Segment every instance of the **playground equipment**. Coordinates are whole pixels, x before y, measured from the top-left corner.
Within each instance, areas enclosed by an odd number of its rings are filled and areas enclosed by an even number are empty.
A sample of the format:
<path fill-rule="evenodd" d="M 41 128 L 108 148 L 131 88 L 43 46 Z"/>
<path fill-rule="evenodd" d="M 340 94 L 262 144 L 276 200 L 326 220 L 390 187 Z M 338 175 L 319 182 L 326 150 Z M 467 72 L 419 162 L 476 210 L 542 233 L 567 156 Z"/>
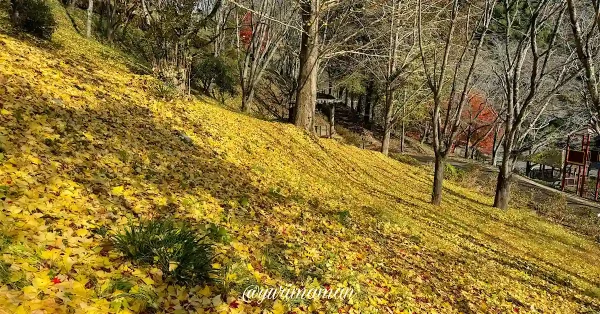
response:
<path fill-rule="evenodd" d="M 591 150 L 592 131 L 586 130 L 580 134 L 570 135 L 567 140 L 563 164 L 561 186 L 561 190 L 564 191 L 568 187 L 575 187 L 575 193 L 582 197 L 586 197 L 586 182 L 589 176 L 591 163 L 595 163 L 600 162 L 600 151 Z M 594 200 L 598 200 L 600 189 L 600 168 L 597 169 L 596 180 L 594 195 Z M 577 150 L 571 149 L 571 141 L 581 135 L 581 149 Z"/>

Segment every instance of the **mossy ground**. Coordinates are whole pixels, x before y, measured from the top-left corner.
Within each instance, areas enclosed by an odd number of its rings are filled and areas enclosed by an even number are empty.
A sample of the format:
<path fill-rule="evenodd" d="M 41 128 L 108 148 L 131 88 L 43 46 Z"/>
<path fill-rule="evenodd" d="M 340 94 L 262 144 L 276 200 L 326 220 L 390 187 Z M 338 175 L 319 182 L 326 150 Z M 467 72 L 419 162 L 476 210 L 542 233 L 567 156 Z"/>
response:
<path fill-rule="evenodd" d="M 405 164 L 382 155 L 331 140 L 310 138 L 291 125 L 263 121 L 225 109 L 210 100 L 160 100 L 153 94 L 154 78 L 135 74 L 135 63 L 124 55 L 79 35 L 63 12 L 55 5 L 60 27 L 49 45 L 0 34 L 0 185 L 1 259 L 0 310 L 19 313 L 202 312 L 258 313 L 263 309 L 276 313 L 317 311 L 325 313 L 452 312 L 527 312 L 572 313 L 599 310 L 600 252 L 598 244 L 539 218 L 528 208 L 500 211 L 491 207 L 492 199 L 449 182 L 445 185 L 443 206 L 430 206 L 431 174 L 422 167 Z M 220 282 L 206 286 L 184 287 L 165 284 L 158 269 L 135 266 L 107 244 L 103 234 L 119 231 L 133 219 L 169 216 L 192 223 L 195 227 L 218 226 L 226 230 L 228 239 L 216 244 L 218 256 L 213 267 L 218 269 Z M 352 287 L 357 291 L 352 301 L 301 302 L 297 300 L 245 304 L 240 298 L 243 287 L 251 282 L 266 285 L 288 284 L 310 287 Z"/>

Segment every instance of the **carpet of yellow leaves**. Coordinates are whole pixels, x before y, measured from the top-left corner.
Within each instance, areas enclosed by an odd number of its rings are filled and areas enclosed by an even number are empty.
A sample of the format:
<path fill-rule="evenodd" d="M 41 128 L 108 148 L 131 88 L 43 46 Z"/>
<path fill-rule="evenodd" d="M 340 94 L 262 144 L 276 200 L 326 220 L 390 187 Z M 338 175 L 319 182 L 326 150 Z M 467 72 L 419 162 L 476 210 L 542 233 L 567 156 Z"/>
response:
<path fill-rule="evenodd" d="M 342 313 L 461 312 L 527 312 L 572 313 L 600 309 L 597 288 L 600 284 L 599 245 L 540 219 L 527 210 L 499 211 L 490 207 L 491 199 L 449 183 L 444 188 L 444 205 L 438 208 L 428 205 L 431 177 L 424 169 L 403 164 L 376 153 L 341 144 L 332 140 L 314 140 L 289 125 L 262 121 L 227 110 L 207 100 L 165 102 L 152 96 L 153 77 L 133 74 L 134 64 L 121 54 L 75 33 L 66 17 L 57 12 L 61 26 L 50 45 L 41 46 L 0 33 L 0 181 L 0 209 L 1 261 L 7 275 L 0 284 L 0 313 L 131 313 L 147 311 L 150 305 L 169 313 L 258 313 L 265 310 L 275 313 L 298 312 Z M 159 269 L 135 266 L 106 244 L 98 230 L 119 231 L 131 220 L 169 214 L 201 226 L 212 222 L 227 229 L 232 242 L 218 244 L 214 268 L 219 269 L 221 282 L 205 286 L 183 287 L 164 284 Z M 352 301 L 317 301 L 308 304 L 290 300 L 247 304 L 241 301 L 241 291 L 245 282 L 272 285 L 352 287 L 357 291 Z M 120 281 L 130 283 L 128 291 L 118 289 Z"/>

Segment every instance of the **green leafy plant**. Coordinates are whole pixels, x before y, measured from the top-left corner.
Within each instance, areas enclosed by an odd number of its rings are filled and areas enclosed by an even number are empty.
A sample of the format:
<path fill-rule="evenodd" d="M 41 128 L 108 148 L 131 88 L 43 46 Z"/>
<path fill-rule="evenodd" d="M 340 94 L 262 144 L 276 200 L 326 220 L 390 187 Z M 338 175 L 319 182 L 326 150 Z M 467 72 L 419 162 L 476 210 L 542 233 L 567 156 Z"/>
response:
<path fill-rule="evenodd" d="M 176 97 L 178 93 L 177 88 L 173 85 L 175 84 L 168 82 L 170 83 L 157 82 L 153 89 L 155 96 L 164 100 L 171 100 Z"/>
<path fill-rule="evenodd" d="M 213 223 L 212 223 L 208 226 L 207 231 L 209 236 L 212 240 L 223 243 L 227 244 L 231 242 L 231 238 L 227 230 L 224 228 Z"/>
<path fill-rule="evenodd" d="M 43 0 L 17 0 L 12 2 L 12 21 L 15 27 L 42 39 L 50 39 L 56 28 L 57 24 L 52 14 L 50 6 Z"/>
<path fill-rule="evenodd" d="M 445 164 L 444 175 L 445 179 L 451 180 L 453 181 L 457 181 L 461 180 L 465 173 L 463 170 L 459 169 L 452 165 L 448 163 Z"/>
<path fill-rule="evenodd" d="M 205 94 L 212 94 L 212 87 L 215 86 L 219 93 L 234 95 L 235 93 L 235 79 L 233 74 L 233 70 L 222 57 L 207 56 L 209 57 L 204 58 L 194 65 L 192 72 L 195 84 L 200 86 Z"/>
<path fill-rule="evenodd" d="M 205 242 L 205 236 L 197 234 L 188 224 L 178 224 L 170 219 L 144 220 L 137 224 L 131 224 L 120 233 L 112 236 L 111 240 L 116 248 L 135 263 L 153 265 L 162 270 L 164 278 L 180 284 L 194 285 L 211 281 L 212 268 L 211 264 L 214 257 L 212 244 Z"/>

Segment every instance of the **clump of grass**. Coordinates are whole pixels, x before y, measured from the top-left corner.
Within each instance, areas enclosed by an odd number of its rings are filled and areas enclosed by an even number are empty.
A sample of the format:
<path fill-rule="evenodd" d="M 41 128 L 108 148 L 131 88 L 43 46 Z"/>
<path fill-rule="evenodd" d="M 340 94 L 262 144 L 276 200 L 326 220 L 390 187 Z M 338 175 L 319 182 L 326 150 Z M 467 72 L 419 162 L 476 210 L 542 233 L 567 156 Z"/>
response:
<path fill-rule="evenodd" d="M 173 99 L 178 96 L 178 92 L 176 86 L 174 86 L 174 84 L 170 82 L 166 83 L 161 82 L 157 82 L 153 87 L 153 91 L 155 96 L 164 100 L 168 101 Z"/>
<path fill-rule="evenodd" d="M 152 265 L 162 270 L 164 279 L 181 284 L 194 285 L 211 281 L 211 276 L 213 272 L 211 264 L 214 257 L 212 244 L 208 243 L 205 236 L 197 233 L 187 224 L 177 224 L 169 219 L 142 220 L 139 224 L 132 224 L 125 228 L 122 232 L 112 236 L 111 240 L 115 247 L 135 263 L 143 265 Z"/>

